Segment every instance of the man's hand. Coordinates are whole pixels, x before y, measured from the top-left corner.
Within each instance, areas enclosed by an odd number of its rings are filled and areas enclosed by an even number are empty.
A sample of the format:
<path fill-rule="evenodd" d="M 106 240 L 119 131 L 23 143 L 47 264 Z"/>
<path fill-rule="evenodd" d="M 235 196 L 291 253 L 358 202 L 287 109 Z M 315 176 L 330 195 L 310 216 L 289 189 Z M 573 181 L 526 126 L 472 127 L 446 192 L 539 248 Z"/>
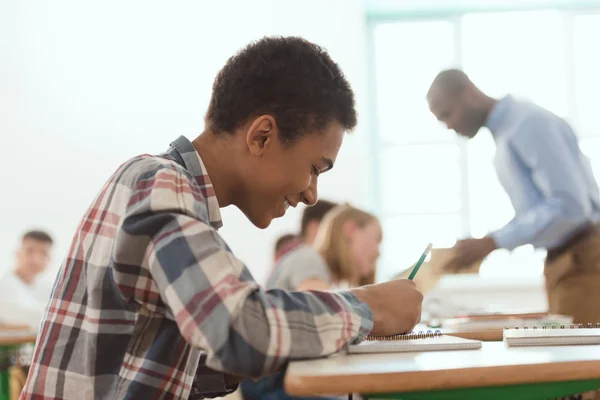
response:
<path fill-rule="evenodd" d="M 497 245 L 492 237 L 483 237 L 485 238 L 477 239 L 471 238 L 458 241 L 454 247 L 455 252 L 455 256 L 445 265 L 444 270 L 449 271 L 456 272 L 471 265 L 471 264 L 484 258 L 492 252 L 497 249 Z"/>
<path fill-rule="evenodd" d="M 383 336 L 406 333 L 410 332 L 419 321 L 420 321 L 423 297 L 422 293 L 417 290 L 413 281 L 404 279 L 400 280 L 394 280 L 379 284 L 365 286 L 351 290 L 354 295 L 369 306 L 373 314 L 374 324 L 371 334 L 381 336 Z"/>

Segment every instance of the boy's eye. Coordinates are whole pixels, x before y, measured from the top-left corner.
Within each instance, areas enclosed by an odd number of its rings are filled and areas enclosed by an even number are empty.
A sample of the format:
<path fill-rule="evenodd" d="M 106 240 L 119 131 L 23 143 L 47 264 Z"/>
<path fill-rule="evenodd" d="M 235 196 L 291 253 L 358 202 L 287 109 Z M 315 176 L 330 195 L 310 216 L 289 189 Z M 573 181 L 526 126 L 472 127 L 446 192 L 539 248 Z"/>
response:
<path fill-rule="evenodd" d="M 318 168 L 315 168 L 317 167 L 313 165 L 312 167 L 313 171 L 313 173 L 316 175 L 314 176 L 319 176 L 320 172 Z"/>

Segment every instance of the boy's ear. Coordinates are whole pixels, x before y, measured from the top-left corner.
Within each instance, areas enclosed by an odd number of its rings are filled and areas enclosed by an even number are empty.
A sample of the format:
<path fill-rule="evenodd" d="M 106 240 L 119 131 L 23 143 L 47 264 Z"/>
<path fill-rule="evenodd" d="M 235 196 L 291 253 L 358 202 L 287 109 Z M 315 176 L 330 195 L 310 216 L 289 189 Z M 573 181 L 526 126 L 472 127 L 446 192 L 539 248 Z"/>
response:
<path fill-rule="evenodd" d="M 262 115 L 255 119 L 250 125 L 246 133 L 246 144 L 249 150 L 250 154 L 258 157 L 262 156 L 267 148 L 273 145 L 274 141 L 277 140 L 278 128 L 275 119 L 270 115 Z"/>

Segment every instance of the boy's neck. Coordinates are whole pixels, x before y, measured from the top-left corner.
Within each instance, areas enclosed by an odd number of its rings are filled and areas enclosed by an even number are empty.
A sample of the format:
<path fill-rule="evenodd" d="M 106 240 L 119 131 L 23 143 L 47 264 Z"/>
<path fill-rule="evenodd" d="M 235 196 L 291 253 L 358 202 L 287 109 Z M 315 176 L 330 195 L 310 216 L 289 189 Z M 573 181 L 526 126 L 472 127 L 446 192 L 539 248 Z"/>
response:
<path fill-rule="evenodd" d="M 233 149 L 231 138 L 227 137 L 219 137 L 210 131 L 206 130 L 191 142 L 198 153 L 207 171 L 206 171 L 213 186 L 220 209 L 234 203 L 236 188 L 239 187 L 237 180 L 237 175 L 235 169 L 235 165 L 231 162 Z M 228 135 L 226 132 L 218 136 Z"/>

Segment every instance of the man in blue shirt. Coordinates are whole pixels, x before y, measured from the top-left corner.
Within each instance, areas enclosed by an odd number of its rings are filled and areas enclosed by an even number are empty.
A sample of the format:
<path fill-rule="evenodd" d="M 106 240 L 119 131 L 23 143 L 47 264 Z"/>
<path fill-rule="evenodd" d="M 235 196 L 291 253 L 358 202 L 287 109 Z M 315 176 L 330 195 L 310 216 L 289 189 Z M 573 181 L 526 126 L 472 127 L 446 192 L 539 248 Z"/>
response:
<path fill-rule="evenodd" d="M 515 217 L 502 228 L 479 239 L 471 238 L 459 241 L 455 246 L 457 256 L 445 267 L 455 270 L 483 258 L 497 248 L 512 249 L 527 244 L 547 250 L 545 273 L 550 312 L 572 316 L 576 323 L 600 323 L 600 205 L 599 189 L 592 172 L 589 161 L 580 151 L 576 135 L 565 120 L 534 104 L 517 100 L 510 95 L 497 100 L 486 95 L 475 86 L 464 72 L 453 69 L 440 72 L 434 80 L 427 94 L 430 109 L 437 119 L 462 136 L 472 139 L 483 126 L 491 131 L 496 144 L 495 167 L 500 182 L 510 199 L 515 211 Z"/>

